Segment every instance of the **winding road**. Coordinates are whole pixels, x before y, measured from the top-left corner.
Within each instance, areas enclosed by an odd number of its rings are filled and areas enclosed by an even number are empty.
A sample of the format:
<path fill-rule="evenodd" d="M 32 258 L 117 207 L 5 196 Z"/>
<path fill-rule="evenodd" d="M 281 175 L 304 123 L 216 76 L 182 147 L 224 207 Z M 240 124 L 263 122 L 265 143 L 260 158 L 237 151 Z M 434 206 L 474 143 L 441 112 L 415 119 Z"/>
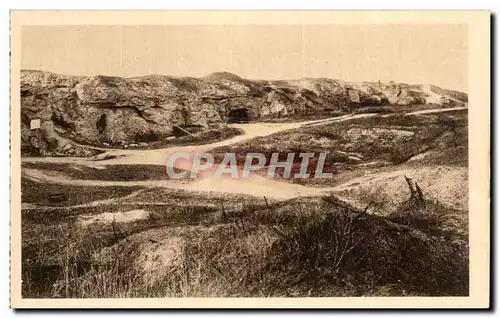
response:
<path fill-rule="evenodd" d="M 64 175 L 58 175 L 48 174 L 38 169 L 23 168 L 22 172 L 24 176 L 34 181 L 44 183 L 54 183 L 75 186 L 131 186 L 158 187 L 200 192 L 219 192 L 250 195 L 260 197 L 265 196 L 277 199 L 288 199 L 301 196 L 321 195 L 329 192 L 344 189 L 346 186 L 318 188 L 304 186 L 270 179 L 253 174 L 248 179 L 214 178 L 207 177 L 190 181 L 172 180 L 122 181 L 90 180 L 82 179 L 78 180 L 65 178 Z M 368 113 L 364 114 L 348 115 L 319 120 L 291 123 L 266 123 L 234 124 L 230 127 L 241 128 L 244 134 L 222 141 L 202 145 L 184 146 L 147 150 L 133 149 L 122 150 L 118 149 L 109 149 L 104 153 L 94 157 L 85 158 L 67 157 L 23 157 L 21 162 L 46 163 L 68 163 L 98 168 L 108 165 L 164 165 L 169 155 L 180 152 L 197 153 L 208 152 L 218 147 L 227 146 L 252 139 L 306 126 L 319 125 L 375 116 L 382 117 L 392 116 Z M 405 114 L 408 116 L 468 109 L 463 107 L 432 109 L 412 112 Z M 103 159 L 108 157 L 112 159 Z"/>

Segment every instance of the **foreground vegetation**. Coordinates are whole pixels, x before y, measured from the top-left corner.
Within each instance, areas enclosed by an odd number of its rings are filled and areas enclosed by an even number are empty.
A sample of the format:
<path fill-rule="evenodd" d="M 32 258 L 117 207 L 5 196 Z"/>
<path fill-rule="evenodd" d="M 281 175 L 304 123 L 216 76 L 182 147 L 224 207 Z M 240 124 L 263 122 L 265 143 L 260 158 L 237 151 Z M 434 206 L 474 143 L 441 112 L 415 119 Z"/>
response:
<path fill-rule="evenodd" d="M 22 232 L 23 252 L 23 297 L 173 297 L 196 296 L 352 296 L 468 295 L 468 244 L 466 215 L 461 216 L 466 222 L 452 223 L 457 212 L 443 207 L 438 203 L 413 194 L 394 211 L 385 216 L 373 214 L 370 206 L 358 210 L 332 196 L 294 199 L 282 202 L 271 202 L 265 198 L 207 196 L 168 190 L 148 190 L 132 200 L 84 209 L 61 209 L 56 211 L 28 210 L 23 212 Z M 148 218 L 127 223 L 99 223 L 83 226 L 79 220 L 80 215 L 122 211 L 147 207 Z M 139 202 L 163 199 L 165 205 L 145 206 Z M 82 195 L 90 189 L 80 189 Z"/>

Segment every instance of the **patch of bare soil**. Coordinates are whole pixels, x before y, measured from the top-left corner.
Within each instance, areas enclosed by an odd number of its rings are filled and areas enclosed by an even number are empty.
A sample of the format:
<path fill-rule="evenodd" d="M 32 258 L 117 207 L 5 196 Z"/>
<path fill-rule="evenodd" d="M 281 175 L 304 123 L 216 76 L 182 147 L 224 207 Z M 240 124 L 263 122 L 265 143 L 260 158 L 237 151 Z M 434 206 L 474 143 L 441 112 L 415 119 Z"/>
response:
<path fill-rule="evenodd" d="M 148 210 L 140 209 L 133 210 L 121 212 L 106 212 L 98 214 L 86 215 L 80 215 L 79 218 L 80 223 L 82 226 L 86 226 L 94 224 L 110 224 L 115 222 L 120 223 L 132 222 L 138 220 L 143 220 L 148 218 L 149 214 Z"/>

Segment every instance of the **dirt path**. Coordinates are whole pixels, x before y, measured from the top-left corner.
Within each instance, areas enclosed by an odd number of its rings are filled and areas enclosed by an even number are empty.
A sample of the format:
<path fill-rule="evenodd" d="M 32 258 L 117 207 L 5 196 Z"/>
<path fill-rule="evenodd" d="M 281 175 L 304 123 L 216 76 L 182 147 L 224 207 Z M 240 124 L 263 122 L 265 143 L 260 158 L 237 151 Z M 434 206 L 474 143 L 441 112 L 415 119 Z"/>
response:
<path fill-rule="evenodd" d="M 112 186 L 127 187 L 138 186 L 150 188 L 166 188 L 199 192 L 212 192 L 240 194 L 255 196 L 260 197 L 266 196 L 278 199 L 288 199 L 300 196 L 309 196 L 322 194 L 323 189 L 309 187 L 278 181 L 255 175 L 250 175 L 249 179 L 230 179 L 208 178 L 189 182 L 177 180 L 158 180 L 136 181 L 120 181 L 88 180 L 70 179 L 60 175 L 50 175 L 37 169 L 23 168 L 23 174 L 29 179 L 36 182 L 58 184 L 72 186 L 86 186 L 97 187 Z"/>
<path fill-rule="evenodd" d="M 364 176 L 359 180 L 352 180 L 347 183 L 335 187 L 319 188 L 314 188 L 286 182 L 282 182 L 252 174 L 249 179 L 218 179 L 209 177 L 192 181 L 166 180 L 130 181 L 82 180 L 67 179 L 62 176 L 50 175 L 36 169 L 22 168 L 23 174 L 34 181 L 62 184 L 74 186 L 130 186 L 159 187 L 199 192 L 219 192 L 248 195 L 261 197 L 265 196 L 277 199 L 288 199 L 300 196 L 307 196 L 322 195 L 328 192 L 341 191 L 356 184 L 371 180 L 372 176 Z M 308 125 L 317 125 L 345 121 L 353 119 L 377 116 L 388 116 L 375 114 L 359 114 L 295 123 L 270 123 L 236 124 L 230 126 L 243 129 L 245 133 L 227 140 L 204 145 L 185 146 L 148 150 L 111 150 L 105 154 L 116 158 L 101 161 L 94 158 L 75 158 L 67 157 L 53 158 L 49 157 L 33 158 L 23 158 L 23 162 L 70 163 L 94 166 L 117 165 L 121 164 L 134 165 L 164 165 L 168 156 L 177 152 L 207 152 L 215 148 L 234 144 L 251 139 Z M 416 115 L 467 109 L 463 107 L 455 108 L 423 110 L 410 113 L 406 115 Z M 382 174 L 377 176 L 377 180 L 387 180 L 390 176 Z M 398 171 L 395 175 L 400 176 L 404 175 L 405 171 Z"/>
<path fill-rule="evenodd" d="M 168 156 L 178 152 L 197 153 L 208 152 L 213 149 L 220 147 L 227 146 L 259 137 L 266 136 L 276 133 L 299 128 L 303 126 L 321 125 L 328 123 L 341 122 L 350 120 L 377 116 L 386 117 L 391 115 L 367 114 L 347 115 L 325 119 L 316 120 L 294 123 L 263 123 L 241 124 L 233 124 L 229 127 L 241 128 L 245 133 L 226 140 L 203 145 L 180 146 L 147 150 L 139 149 L 107 149 L 107 152 L 94 157 L 87 158 L 73 157 L 26 157 L 22 158 L 22 162 L 70 163 L 79 164 L 92 166 L 115 165 L 125 164 L 130 165 L 165 165 Z M 405 115 L 416 115 L 461 110 L 467 110 L 463 107 L 455 107 L 457 108 L 437 109 L 423 110 L 409 113 Z"/>
<path fill-rule="evenodd" d="M 365 118 L 377 116 L 386 117 L 391 115 L 383 115 L 367 113 L 367 114 L 346 115 L 332 118 L 293 123 L 282 123 L 278 124 L 274 123 L 235 124 L 229 126 L 231 127 L 243 129 L 244 134 L 226 140 L 204 145 L 184 146 L 151 150 L 135 150 L 117 151 L 111 153 L 120 156 L 125 156 L 117 159 L 115 164 L 122 164 L 121 161 L 130 164 L 165 164 L 166 156 L 177 152 L 207 152 L 216 148 L 232 145 L 259 137 L 266 136 L 276 133 L 299 128 L 305 126 L 322 125 L 328 123 L 333 123 L 346 121 L 354 119 Z M 420 115 L 430 113 L 435 113 L 459 110 L 465 110 L 464 106 L 455 108 L 441 109 L 435 109 L 416 111 L 405 115 Z M 112 162 L 115 160 L 107 160 Z"/>
<path fill-rule="evenodd" d="M 207 152 L 216 148 L 231 145 L 251 139 L 259 137 L 265 136 L 284 131 L 299 128 L 303 126 L 312 124 L 347 119 L 352 117 L 341 116 L 327 119 L 315 120 L 296 123 L 262 123 L 240 124 L 232 124 L 228 126 L 243 129 L 244 134 L 225 140 L 203 145 L 178 146 L 155 149 L 114 149 L 94 148 L 107 151 L 97 156 L 88 158 L 76 157 L 27 157 L 21 158 L 23 162 L 69 163 L 88 165 L 115 165 L 120 164 L 141 165 L 165 165 L 167 157 L 173 153 L 184 152 L 192 153 L 199 152 Z M 101 158 L 112 157 L 116 157 L 112 159 L 101 160 Z"/>
<path fill-rule="evenodd" d="M 49 175 L 35 169 L 22 169 L 25 176 L 33 181 L 47 183 L 54 183 L 72 186 L 142 186 L 148 188 L 166 188 L 174 190 L 183 190 L 200 193 L 223 193 L 240 194 L 257 197 L 265 197 L 277 200 L 285 200 L 303 196 L 320 196 L 334 193 L 342 197 L 363 201 L 375 198 L 381 201 L 396 203 L 401 202 L 409 195 L 404 176 L 408 176 L 417 182 L 425 189 L 425 194 L 438 200 L 445 205 L 461 210 L 467 210 L 468 204 L 467 186 L 468 182 L 468 169 L 464 167 L 431 166 L 427 167 L 411 168 L 407 167 L 397 170 L 382 170 L 368 171 L 363 175 L 333 187 L 309 187 L 271 179 L 252 174 L 249 179 L 228 179 L 208 178 L 194 181 L 187 183 L 183 181 L 167 180 L 145 181 L 113 181 L 91 180 L 74 180 L 65 178 L 61 176 Z M 96 201 L 71 207 L 74 208 L 84 206 L 107 205 L 135 197 L 142 192 L 138 191 L 124 197 Z M 142 205 L 161 205 L 163 202 L 149 202 Z M 41 208 L 37 206 L 26 206 L 25 209 Z"/>
<path fill-rule="evenodd" d="M 466 107 L 454 107 L 452 108 L 443 108 L 423 110 L 412 112 L 406 114 L 407 116 L 412 115 L 418 115 L 434 113 L 438 113 L 454 111 L 461 110 L 467 111 L 469 109 Z"/>

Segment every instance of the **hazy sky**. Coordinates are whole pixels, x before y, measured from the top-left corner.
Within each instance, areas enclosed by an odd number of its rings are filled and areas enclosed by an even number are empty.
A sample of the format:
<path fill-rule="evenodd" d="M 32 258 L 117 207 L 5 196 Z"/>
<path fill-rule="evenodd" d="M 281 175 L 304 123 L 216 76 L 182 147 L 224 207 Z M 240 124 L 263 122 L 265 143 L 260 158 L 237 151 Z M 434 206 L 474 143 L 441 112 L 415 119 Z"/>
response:
<path fill-rule="evenodd" d="M 467 26 L 450 24 L 358 25 L 221 25 L 190 26 L 180 25 L 146 26 L 31 26 L 23 28 L 21 68 L 37 69 L 72 75 L 111 75 L 129 77 L 153 74 L 200 77 L 216 71 L 228 71 L 249 79 L 294 79 L 304 77 L 326 77 L 353 81 L 372 80 L 435 84 L 466 91 L 468 86 L 468 41 Z"/>

